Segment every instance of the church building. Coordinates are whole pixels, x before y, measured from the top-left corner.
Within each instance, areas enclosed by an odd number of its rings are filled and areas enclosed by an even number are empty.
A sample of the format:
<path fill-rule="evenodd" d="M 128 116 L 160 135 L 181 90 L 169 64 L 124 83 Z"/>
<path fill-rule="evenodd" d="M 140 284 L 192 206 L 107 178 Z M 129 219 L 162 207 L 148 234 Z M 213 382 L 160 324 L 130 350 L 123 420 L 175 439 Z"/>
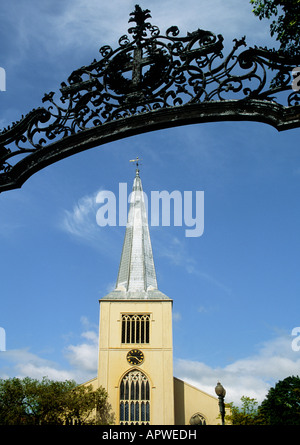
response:
<path fill-rule="evenodd" d="M 134 180 L 123 247 L 115 289 L 100 300 L 99 349 L 98 376 L 85 384 L 92 384 L 94 388 L 101 386 L 108 392 L 109 400 L 115 415 L 115 423 L 120 425 L 139 424 L 159 425 L 220 424 L 218 400 L 215 396 L 210 395 L 173 376 L 172 304 L 172 300 L 158 289 L 142 185 L 137 163 L 136 175 Z"/>

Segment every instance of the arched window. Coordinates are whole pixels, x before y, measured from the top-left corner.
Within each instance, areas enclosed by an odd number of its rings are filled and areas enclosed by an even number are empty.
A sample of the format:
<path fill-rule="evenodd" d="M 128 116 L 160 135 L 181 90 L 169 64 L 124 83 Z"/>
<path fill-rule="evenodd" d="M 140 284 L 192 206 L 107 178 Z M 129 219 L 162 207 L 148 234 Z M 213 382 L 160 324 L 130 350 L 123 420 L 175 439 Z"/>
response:
<path fill-rule="evenodd" d="M 150 314 L 122 314 L 122 336 L 121 341 L 124 345 L 124 343 L 129 343 L 142 344 L 149 343 L 150 318 Z"/>
<path fill-rule="evenodd" d="M 199 413 L 195 413 L 190 419 L 189 423 L 191 424 L 189 425 L 206 425 L 206 421 L 205 417 L 201 414 Z"/>
<path fill-rule="evenodd" d="M 150 424 L 150 385 L 146 376 L 140 370 L 131 370 L 123 378 L 120 385 L 120 425 L 137 424 Z"/>

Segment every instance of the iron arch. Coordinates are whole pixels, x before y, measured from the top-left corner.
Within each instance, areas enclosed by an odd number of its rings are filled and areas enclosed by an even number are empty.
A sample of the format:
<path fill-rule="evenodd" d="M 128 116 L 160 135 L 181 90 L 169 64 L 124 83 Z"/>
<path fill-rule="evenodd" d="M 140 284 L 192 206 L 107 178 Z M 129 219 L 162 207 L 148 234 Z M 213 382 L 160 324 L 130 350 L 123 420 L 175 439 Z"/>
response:
<path fill-rule="evenodd" d="M 256 47 L 246 49 L 246 38 L 236 39 L 230 52 L 224 56 L 223 36 L 200 29 L 181 37 L 177 26 L 171 26 L 163 36 L 159 29 L 148 21 L 151 16 L 149 10 L 143 10 L 137 5 L 130 15 L 129 23 L 135 25 L 128 29 L 128 35 L 121 36 L 117 50 L 105 45 L 99 49 L 101 58 L 74 71 L 60 87 L 61 97 L 56 101 L 54 92 L 46 93 L 42 100 L 43 106 L 31 111 L 17 122 L 0 132 L 0 192 L 21 187 L 28 178 L 41 169 L 62 159 L 85 150 L 127 137 L 161 129 L 184 125 L 223 121 L 256 121 L 271 125 L 279 131 L 300 127 L 300 87 L 293 77 L 300 73 L 294 67 L 300 64 L 300 56 L 291 60 L 274 51 Z"/>

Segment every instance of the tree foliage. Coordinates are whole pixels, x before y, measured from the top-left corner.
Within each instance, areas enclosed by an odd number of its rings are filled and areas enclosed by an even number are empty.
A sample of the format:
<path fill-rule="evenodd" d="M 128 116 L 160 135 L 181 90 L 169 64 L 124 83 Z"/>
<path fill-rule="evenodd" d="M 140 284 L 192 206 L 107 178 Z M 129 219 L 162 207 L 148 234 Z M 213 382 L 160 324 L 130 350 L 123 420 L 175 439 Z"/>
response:
<path fill-rule="evenodd" d="M 265 400 L 262 403 L 259 409 L 259 412 L 264 424 L 275 425 L 300 425 L 300 378 L 297 376 L 290 376 L 276 383 L 275 387 L 270 389 Z"/>
<path fill-rule="evenodd" d="M 77 386 L 74 381 L 68 381 L 62 382 L 50 380 L 44 377 L 42 381 L 35 380 L 27 377 L 23 379 L 15 378 L 4 380 L 0 378 L 0 424 L 5 425 L 21 425 L 62 424 L 74 423 L 85 424 L 108 424 L 113 422 L 113 416 L 111 412 L 111 408 L 107 401 L 108 396 L 105 390 L 101 387 L 94 391 L 92 386 Z"/>
<path fill-rule="evenodd" d="M 241 399 L 242 403 L 241 408 L 232 404 L 234 403 L 228 404 L 230 407 L 230 415 L 226 415 L 226 422 L 235 425 L 300 425 L 300 378 L 297 376 L 290 376 L 276 383 L 275 387 L 270 389 L 266 397 L 259 407 L 256 399 L 243 396 Z"/>
<path fill-rule="evenodd" d="M 270 25 L 270 35 L 276 37 L 277 42 L 279 40 L 280 46 L 279 51 L 286 55 L 293 57 L 300 54 L 300 0 L 249 0 L 254 6 L 253 13 L 261 19 L 273 19 Z"/>
<path fill-rule="evenodd" d="M 254 425 L 259 423 L 258 414 L 258 402 L 253 398 L 244 396 L 240 398 L 242 402 L 241 408 L 232 404 L 228 404 L 230 408 L 230 414 L 226 416 L 226 421 L 233 425 Z"/>

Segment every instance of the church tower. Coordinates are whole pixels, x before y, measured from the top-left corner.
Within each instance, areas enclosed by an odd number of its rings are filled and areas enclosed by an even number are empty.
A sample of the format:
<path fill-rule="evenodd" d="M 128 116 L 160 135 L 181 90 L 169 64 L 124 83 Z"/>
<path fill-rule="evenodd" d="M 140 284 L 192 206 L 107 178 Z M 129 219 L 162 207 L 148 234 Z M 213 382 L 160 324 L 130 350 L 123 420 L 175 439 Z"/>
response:
<path fill-rule="evenodd" d="M 124 242 L 116 285 L 113 291 L 100 300 L 99 354 L 98 385 L 104 387 L 109 395 L 109 400 L 116 417 L 116 424 L 139 424 L 170 425 L 174 424 L 174 395 L 172 329 L 172 300 L 158 290 L 143 190 L 137 162 L 136 174 L 133 185 Z"/>

